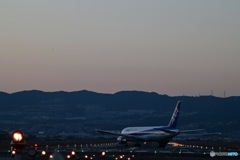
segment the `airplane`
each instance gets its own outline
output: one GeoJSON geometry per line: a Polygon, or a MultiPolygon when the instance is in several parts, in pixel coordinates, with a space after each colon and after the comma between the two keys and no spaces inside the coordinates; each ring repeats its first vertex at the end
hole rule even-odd
{"type": "MultiPolygon", "coordinates": [[[[34,146],[27,145],[27,140],[28,134],[25,133],[20,130],[8,131],[4,130],[0,130],[0,136],[4,135],[5,136],[7,135],[11,137],[10,144],[10,152],[12,157],[18,156],[21,155],[28,155],[31,159],[36,157],[38,152],[37,148],[37,144],[32,145],[34,146]]],[[[46,151],[42,151],[41,153],[42,157],[46,156],[46,151]]]]}
{"type": "Polygon", "coordinates": [[[142,145],[138,142],[158,142],[160,148],[164,148],[169,141],[181,133],[193,132],[197,131],[201,131],[203,129],[179,131],[181,130],[176,128],[181,104],[181,101],[178,101],[174,111],[170,120],[167,126],[156,126],[136,127],[129,127],[125,128],[120,132],[122,133],[117,133],[109,131],[103,130],[95,129],[95,132],[100,133],[113,135],[118,136],[117,141],[122,144],[125,144],[127,147],[127,142],[137,142],[134,147],[139,147],[142,145]]]}

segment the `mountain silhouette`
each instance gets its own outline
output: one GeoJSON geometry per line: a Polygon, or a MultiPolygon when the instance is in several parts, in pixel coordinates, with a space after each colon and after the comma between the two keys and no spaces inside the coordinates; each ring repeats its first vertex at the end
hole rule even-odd
{"type": "Polygon", "coordinates": [[[63,130],[67,127],[61,125],[68,124],[70,130],[74,128],[76,130],[81,126],[83,130],[101,127],[111,129],[121,129],[121,127],[141,125],[163,125],[167,124],[170,118],[177,101],[182,101],[182,105],[180,113],[180,122],[179,127],[184,129],[199,128],[203,128],[212,131],[217,131],[224,132],[230,135],[240,134],[240,129],[239,125],[240,119],[240,96],[222,98],[211,96],[199,96],[195,97],[187,96],[176,96],[172,97],[167,95],[162,95],[154,92],[132,91],[122,91],[112,94],[99,93],[86,90],[70,92],[61,91],[51,92],[47,92],[36,90],[32,90],[28,91],[24,91],[8,94],[10,93],[0,92],[0,106],[1,110],[0,115],[0,126],[3,127],[12,129],[15,127],[28,128],[32,123],[37,124],[35,127],[31,127],[32,131],[43,129],[50,129],[52,128],[39,122],[43,122],[54,126],[55,130],[63,130]],[[21,119],[21,124],[18,120],[21,119]]]}

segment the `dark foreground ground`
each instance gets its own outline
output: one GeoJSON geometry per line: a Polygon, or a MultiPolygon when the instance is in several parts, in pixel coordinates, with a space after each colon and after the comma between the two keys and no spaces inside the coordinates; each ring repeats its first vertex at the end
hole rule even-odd
{"type": "Polygon", "coordinates": [[[11,155],[10,146],[9,141],[1,142],[0,147],[0,160],[63,160],[67,159],[76,160],[89,160],[93,159],[97,160],[101,159],[112,160],[209,160],[219,159],[218,160],[236,159],[240,160],[240,151],[238,142],[204,141],[180,141],[169,144],[165,149],[158,148],[156,144],[143,144],[142,147],[134,147],[130,145],[127,147],[117,144],[115,140],[71,140],[66,141],[40,140],[36,140],[34,141],[29,141],[25,149],[17,151],[16,155],[11,155]],[[35,146],[37,152],[36,156],[31,157],[30,148],[35,146]],[[46,154],[42,154],[44,150],[46,154]]]}

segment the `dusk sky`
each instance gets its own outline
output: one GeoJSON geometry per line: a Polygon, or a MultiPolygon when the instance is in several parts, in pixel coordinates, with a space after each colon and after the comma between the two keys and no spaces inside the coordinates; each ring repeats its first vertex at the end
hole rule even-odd
{"type": "Polygon", "coordinates": [[[174,96],[179,95],[187,95],[191,96],[202,95],[210,95],[213,90],[215,96],[223,97],[225,90],[227,96],[240,96],[240,0],[234,0],[117,0],[87,0],[83,1],[77,0],[0,0],[0,91],[11,93],[16,91],[36,89],[46,91],[75,91],[85,89],[103,93],[113,93],[123,90],[139,90],[174,96]]]}

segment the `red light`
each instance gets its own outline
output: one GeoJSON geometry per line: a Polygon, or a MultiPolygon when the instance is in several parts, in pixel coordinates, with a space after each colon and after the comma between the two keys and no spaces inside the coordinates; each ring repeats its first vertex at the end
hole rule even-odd
{"type": "Polygon", "coordinates": [[[34,145],[34,149],[37,150],[37,146],[39,145],[35,144],[34,145]]]}

